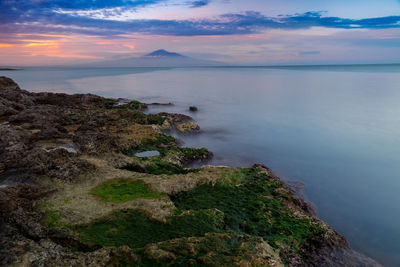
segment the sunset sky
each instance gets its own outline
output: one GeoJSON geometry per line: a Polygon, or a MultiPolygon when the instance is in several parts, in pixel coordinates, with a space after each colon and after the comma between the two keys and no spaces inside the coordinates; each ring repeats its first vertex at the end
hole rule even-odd
{"type": "Polygon", "coordinates": [[[0,66],[74,64],[135,56],[139,56],[157,49],[164,49],[199,58],[237,64],[318,64],[341,63],[400,63],[400,0],[249,0],[245,1],[233,0],[99,0],[86,1],[82,0],[0,0],[0,66]]]}

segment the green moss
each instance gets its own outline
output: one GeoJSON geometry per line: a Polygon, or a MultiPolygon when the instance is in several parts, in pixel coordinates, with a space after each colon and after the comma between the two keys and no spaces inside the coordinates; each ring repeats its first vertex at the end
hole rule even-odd
{"type": "Polygon", "coordinates": [[[175,140],[176,141],[174,137],[163,134],[158,134],[155,140],[148,140],[143,142],[137,147],[136,152],[140,152],[150,150],[158,150],[163,154],[172,147],[176,146],[175,140]]]}
{"type": "Polygon", "coordinates": [[[246,181],[246,177],[253,174],[253,170],[251,169],[237,169],[234,171],[231,170],[233,169],[229,169],[224,171],[223,171],[221,175],[220,183],[227,185],[238,185],[246,181]]]}
{"type": "Polygon", "coordinates": [[[186,239],[175,240],[171,242],[167,241],[157,245],[157,248],[174,254],[176,258],[155,257],[146,254],[141,250],[137,250],[137,255],[140,256],[138,264],[140,266],[213,266],[217,267],[222,266],[237,266],[237,260],[248,259],[247,253],[251,252],[251,245],[257,242],[256,238],[245,236],[240,236],[233,233],[229,234],[218,234],[210,233],[205,235],[205,237],[199,238],[193,241],[186,239]]]}
{"type": "Polygon", "coordinates": [[[91,190],[91,193],[99,197],[106,202],[110,202],[114,203],[130,201],[139,198],[152,199],[156,199],[164,196],[164,194],[151,190],[147,184],[142,181],[136,181],[124,179],[114,179],[105,182],[91,190]]]}
{"type": "Polygon", "coordinates": [[[45,218],[44,224],[45,226],[50,228],[52,227],[56,227],[59,223],[61,218],[58,211],[48,211],[45,218]]]}
{"type": "Polygon", "coordinates": [[[65,198],[61,200],[66,204],[70,203],[72,199],[70,198],[65,198]]]}
{"type": "Polygon", "coordinates": [[[234,186],[224,183],[218,183],[215,185],[201,185],[190,191],[180,193],[171,197],[176,207],[181,209],[190,210],[210,209],[215,208],[225,213],[225,229],[263,237],[271,246],[276,247],[280,243],[285,243],[295,249],[303,244],[317,235],[321,234],[325,231],[317,224],[313,223],[308,219],[303,219],[295,218],[290,216],[290,211],[285,208],[279,197],[279,193],[275,190],[281,186],[280,182],[275,180],[268,180],[264,175],[260,174],[255,170],[250,169],[245,171],[246,175],[243,179],[241,184],[234,186]]]}
{"type": "Polygon", "coordinates": [[[167,175],[176,174],[185,174],[191,172],[191,170],[190,169],[186,169],[178,165],[173,164],[163,161],[160,157],[156,157],[152,159],[151,160],[151,164],[145,167],[145,172],[148,173],[157,175],[164,174],[169,174],[167,175]]]}
{"type": "Polygon", "coordinates": [[[162,125],[167,118],[156,114],[145,114],[139,111],[133,110],[128,110],[122,109],[119,111],[121,117],[132,121],[139,124],[148,125],[153,124],[158,125],[162,125]]]}
{"type": "Polygon", "coordinates": [[[59,210],[54,207],[54,206],[44,202],[40,202],[42,203],[38,203],[37,208],[44,215],[41,221],[41,223],[45,226],[49,228],[55,227],[59,227],[66,226],[62,223],[60,214],[59,210]]]}
{"type": "Polygon", "coordinates": [[[82,241],[92,245],[97,245],[102,247],[107,246],[118,246],[127,245],[132,248],[139,248],[143,247],[147,244],[181,237],[202,236],[206,233],[219,231],[223,223],[222,214],[211,210],[200,210],[186,214],[175,215],[168,217],[166,223],[158,221],[152,220],[145,214],[139,211],[133,210],[118,211],[111,215],[88,224],[75,226],[74,228],[80,235],[82,241]]]}
{"type": "Polygon", "coordinates": [[[213,155],[205,148],[198,149],[194,148],[182,148],[177,146],[175,138],[164,134],[158,134],[155,139],[149,139],[142,142],[141,143],[126,150],[122,151],[125,155],[133,156],[137,153],[145,151],[156,150],[160,152],[160,156],[156,156],[145,159],[141,159],[141,163],[134,163],[123,167],[123,169],[139,172],[153,174],[184,174],[198,170],[184,168],[182,165],[186,162],[197,159],[205,159],[213,155]],[[164,159],[167,155],[172,153],[177,157],[175,158],[182,159],[182,164],[174,164],[164,159]]]}
{"type": "Polygon", "coordinates": [[[109,98],[105,98],[104,101],[104,106],[108,109],[114,108],[117,104],[118,101],[115,99],[109,98]]]}
{"type": "MultiPolygon", "coordinates": [[[[291,211],[286,208],[282,201],[283,196],[280,189],[282,185],[279,180],[271,179],[254,169],[240,169],[236,171],[223,173],[224,178],[215,185],[207,184],[200,185],[189,191],[169,196],[177,208],[167,219],[165,223],[150,219],[145,213],[135,210],[127,210],[117,212],[88,224],[72,226],[80,235],[83,243],[91,247],[117,246],[126,245],[134,249],[135,253],[138,257],[138,261],[130,264],[141,266],[231,266],[234,260],[252,258],[251,251],[257,243],[257,237],[261,237],[273,247],[277,248],[282,247],[281,254],[283,259],[288,258],[294,253],[298,253],[317,240],[325,231],[320,225],[306,218],[299,218],[293,217],[291,211]],[[145,244],[163,242],[157,245],[160,249],[174,253],[174,258],[162,258],[149,256],[144,249],[145,244]],[[204,237],[208,238],[198,239],[187,239],[177,240],[174,238],[193,237],[204,237]],[[212,233],[229,233],[222,235],[210,234],[212,233]],[[247,241],[242,241],[245,236],[247,241]]],[[[121,183],[126,190],[125,182],[114,181],[118,187],[106,187],[110,195],[121,197],[120,189],[121,183]]]]}
{"type": "Polygon", "coordinates": [[[132,101],[126,105],[127,108],[135,110],[141,110],[147,108],[147,105],[144,103],[134,100],[132,101]]]}
{"type": "Polygon", "coordinates": [[[184,156],[186,161],[200,159],[205,159],[209,157],[211,153],[210,151],[205,148],[198,148],[200,149],[185,147],[187,148],[179,148],[179,150],[184,156]]]}
{"type": "Polygon", "coordinates": [[[45,212],[45,215],[43,219],[43,225],[49,228],[58,227],[64,227],[66,226],[61,220],[60,212],[57,210],[49,210],[45,212]]]}
{"type": "Polygon", "coordinates": [[[159,134],[155,139],[146,140],[139,144],[129,149],[122,151],[125,155],[132,156],[139,152],[154,150],[160,151],[160,156],[155,156],[147,158],[141,159],[141,162],[129,164],[123,167],[123,169],[138,172],[153,174],[157,175],[164,174],[185,174],[190,172],[194,172],[199,170],[185,168],[179,165],[168,162],[162,159],[169,153],[176,153],[181,154],[183,159],[192,159],[196,157],[203,157],[207,154],[208,156],[210,152],[206,149],[182,148],[178,147],[174,137],[163,134],[159,134]]]}
{"type": "Polygon", "coordinates": [[[127,110],[131,110],[135,111],[140,110],[147,108],[147,104],[134,100],[128,103],[129,104],[120,105],[116,105],[118,104],[118,100],[117,99],[109,98],[105,98],[104,101],[104,106],[108,109],[114,109],[127,110]]]}
{"type": "Polygon", "coordinates": [[[176,147],[175,141],[176,141],[174,137],[163,134],[158,134],[155,139],[148,139],[144,141],[139,144],[132,147],[121,152],[124,154],[128,156],[134,156],[136,153],[145,151],[154,150],[158,150],[164,156],[166,152],[173,147],[176,147]]]}

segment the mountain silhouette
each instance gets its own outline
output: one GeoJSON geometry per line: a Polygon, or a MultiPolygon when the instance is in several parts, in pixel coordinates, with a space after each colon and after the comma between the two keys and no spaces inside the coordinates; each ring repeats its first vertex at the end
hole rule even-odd
{"type": "Polygon", "coordinates": [[[172,52],[162,49],[157,50],[139,57],[129,57],[99,62],[87,64],[84,66],[93,67],[177,67],[216,66],[220,66],[225,64],[216,61],[206,60],[189,57],[175,52],[172,52]]]}
{"type": "Polygon", "coordinates": [[[160,50],[157,50],[145,55],[144,57],[187,57],[178,53],[172,52],[167,51],[163,49],[158,49],[160,50]]]}

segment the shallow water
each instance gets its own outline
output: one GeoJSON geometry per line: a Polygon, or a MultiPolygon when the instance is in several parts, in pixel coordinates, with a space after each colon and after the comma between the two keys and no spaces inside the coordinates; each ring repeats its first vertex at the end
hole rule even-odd
{"type": "Polygon", "coordinates": [[[138,157],[142,158],[144,157],[148,157],[159,156],[160,154],[160,152],[156,150],[149,150],[151,151],[147,151],[136,153],[135,156],[138,157]]]}
{"type": "Polygon", "coordinates": [[[238,166],[250,166],[255,162],[265,163],[284,179],[304,182],[306,198],[316,206],[319,216],[348,238],[352,247],[390,266],[400,266],[400,69],[400,65],[370,66],[351,66],[255,68],[218,68],[154,69],[148,68],[126,69],[55,69],[35,68],[22,71],[0,73],[14,79],[25,89],[36,91],[51,91],[75,93],[89,92],[109,97],[135,98],[145,102],[174,103],[174,106],[150,106],[150,112],[162,111],[183,113],[193,116],[201,127],[203,134],[180,136],[188,146],[208,147],[216,155],[212,164],[238,166]],[[200,109],[193,114],[187,110],[192,104],[200,109]]]}

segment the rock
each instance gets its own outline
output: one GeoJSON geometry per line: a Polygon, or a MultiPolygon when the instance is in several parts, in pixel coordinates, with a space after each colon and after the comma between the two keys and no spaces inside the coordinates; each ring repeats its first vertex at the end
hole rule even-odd
{"type": "Polygon", "coordinates": [[[177,125],[176,127],[179,132],[183,133],[187,133],[196,132],[200,130],[200,127],[196,124],[192,122],[188,122],[186,123],[182,123],[177,125]]]}
{"type": "Polygon", "coordinates": [[[170,118],[173,123],[173,124],[177,124],[187,122],[192,120],[193,119],[189,116],[183,114],[169,113],[164,112],[156,114],[165,117],[170,118]]]}
{"type": "Polygon", "coordinates": [[[159,248],[155,244],[151,244],[145,247],[145,254],[149,257],[157,259],[168,260],[170,260],[171,261],[176,259],[176,256],[171,252],[166,251],[159,248]]]}
{"type": "Polygon", "coordinates": [[[189,109],[189,111],[194,112],[198,111],[198,108],[195,106],[190,106],[189,109]]]}
{"type": "Polygon", "coordinates": [[[166,103],[161,103],[155,102],[153,103],[148,104],[146,105],[161,106],[173,106],[174,104],[170,102],[166,103]]]}
{"type": "Polygon", "coordinates": [[[11,90],[18,90],[20,89],[17,83],[16,83],[11,79],[7,77],[1,76],[0,79],[0,89],[11,90]]]}
{"type": "Polygon", "coordinates": [[[270,175],[270,171],[268,167],[267,167],[263,164],[254,164],[252,167],[259,170],[264,173],[268,176],[270,175]]]}

